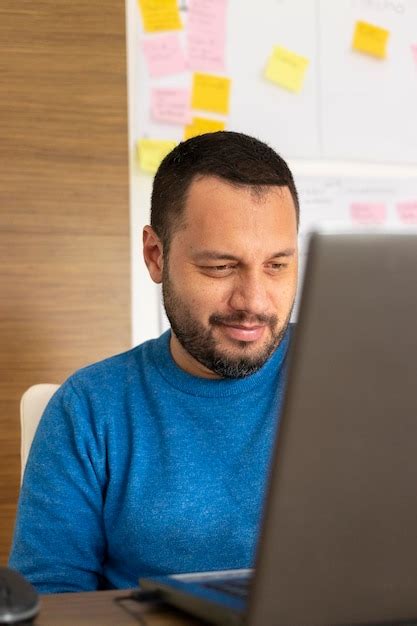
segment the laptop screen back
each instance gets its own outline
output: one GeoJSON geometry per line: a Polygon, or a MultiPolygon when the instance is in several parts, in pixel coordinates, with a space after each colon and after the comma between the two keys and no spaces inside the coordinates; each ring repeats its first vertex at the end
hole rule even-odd
{"type": "Polygon", "coordinates": [[[417,618],[417,236],[412,234],[314,234],[311,241],[309,265],[305,276],[299,323],[291,352],[287,395],[275,452],[270,489],[259,553],[254,591],[250,601],[249,626],[354,624],[402,620],[417,618]]]}

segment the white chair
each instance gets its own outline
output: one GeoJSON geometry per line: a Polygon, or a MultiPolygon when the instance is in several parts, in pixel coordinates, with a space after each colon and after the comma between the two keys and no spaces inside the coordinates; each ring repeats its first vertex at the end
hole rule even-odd
{"type": "Polygon", "coordinates": [[[50,399],[59,387],[57,384],[38,384],[32,386],[25,391],[21,398],[20,409],[21,435],[21,482],[22,480],[24,471],[29,452],[33,439],[35,433],[44,410],[50,399]]]}

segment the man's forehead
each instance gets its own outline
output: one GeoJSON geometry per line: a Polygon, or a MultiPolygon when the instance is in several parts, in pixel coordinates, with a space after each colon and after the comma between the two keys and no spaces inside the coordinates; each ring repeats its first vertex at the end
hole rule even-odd
{"type": "Polygon", "coordinates": [[[251,184],[241,183],[237,181],[233,181],[213,175],[207,174],[194,177],[189,186],[187,194],[187,200],[191,199],[194,195],[207,192],[215,193],[228,191],[243,195],[248,194],[253,196],[253,198],[260,201],[271,193],[281,195],[286,198],[292,198],[288,185],[271,185],[251,184]]]}
{"type": "Polygon", "coordinates": [[[253,222],[246,220],[240,220],[222,219],[201,221],[197,220],[189,220],[188,225],[182,232],[178,233],[177,246],[190,258],[196,263],[234,261],[248,263],[262,259],[263,263],[269,259],[284,257],[290,258],[297,254],[297,232],[295,220],[254,219],[253,222]]]}
{"type": "MultiPolygon", "coordinates": [[[[277,210],[289,210],[295,215],[296,211],[294,201],[289,186],[267,185],[242,185],[213,176],[200,176],[192,181],[186,196],[183,217],[183,227],[196,221],[207,221],[212,216],[217,220],[220,212],[224,219],[235,216],[239,209],[249,209],[254,211],[260,210],[272,202],[277,210]]],[[[259,211],[259,216],[263,215],[259,211]]]]}

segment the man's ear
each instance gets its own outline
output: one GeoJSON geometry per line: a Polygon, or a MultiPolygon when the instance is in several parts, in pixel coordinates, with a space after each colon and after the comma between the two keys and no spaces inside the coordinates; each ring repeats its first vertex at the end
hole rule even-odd
{"type": "Polygon", "coordinates": [[[162,282],[163,260],[163,248],[162,243],[151,226],[148,225],[143,228],[143,256],[150,275],[153,281],[158,284],[162,282]]]}

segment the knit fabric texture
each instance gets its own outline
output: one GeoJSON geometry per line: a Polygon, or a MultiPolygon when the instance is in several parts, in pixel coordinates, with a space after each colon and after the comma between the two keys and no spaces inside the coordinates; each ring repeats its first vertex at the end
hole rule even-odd
{"type": "Polygon", "coordinates": [[[79,370],[62,385],[51,400],[41,420],[32,445],[23,480],[9,565],[24,574],[41,593],[135,587],[140,576],[246,567],[253,565],[271,452],[278,424],[285,383],[286,357],[293,329],[289,327],[280,345],[259,371],[243,379],[204,379],[187,374],[174,363],[169,349],[170,331],[124,353],[79,370]]]}

